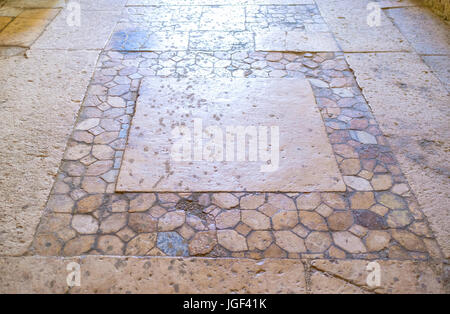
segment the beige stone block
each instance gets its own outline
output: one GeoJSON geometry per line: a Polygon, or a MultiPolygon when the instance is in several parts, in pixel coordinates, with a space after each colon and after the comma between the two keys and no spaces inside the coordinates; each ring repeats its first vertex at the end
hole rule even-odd
{"type": "Polygon", "coordinates": [[[444,56],[422,56],[422,58],[426,64],[430,67],[433,72],[447,89],[450,93],[450,71],[448,70],[448,66],[450,63],[450,55],[446,55],[444,56]]]}
{"type": "Polygon", "coordinates": [[[0,31],[13,19],[10,17],[6,17],[0,16],[0,31]]]}
{"type": "Polygon", "coordinates": [[[393,20],[395,24],[411,45],[419,54],[436,55],[450,55],[450,46],[449,23],[436,16],[429,8],[423,7],[412,7],[410,8],[402,8],[390,9],[386,11],[388,16],[393,20]],[[418,27],[418,21],[420,26],[418,27]]]}
{"type": "Polygon", "coordinates": [[[356,1],[350,0],[317,0],[316,2],[323,17],[328,24],[342,50],[346,52],[396,51],[412,50],[410,46],[405,38],[384,13],[380,10],[380,24],[370,26],[368,22],[369,14],[373,14],[374,9],[368,9],[369,0],[356,1]]]}
{"type": "Polygon", "coordinates": [[[130,130],[130,134],[118,180],[117,191],[300,191],[307,192],[320,190],[331,191],[341,191],[345,189],[308,81],[300,79],[216,79],[212,81],[204,79],[172,79],[146,78],[142,83],[136,111],[130,130]],[[227,130],[231,130],[228,135],[234,135],[233,130],[239,126],[249,126],[260,132],[258,137],[254,137],[253,143],[259,142],[259,148],[265,144],[259,140],[268,129],[261,130],[261,126],[279,128],[279,158],[276,147],[277,133],[266,137],[273,143],[273,154],[268,158],[273,159],[273,171],[267,172],[263,167],[266,163],[260,149],[257,157],[249,162],[250,145],[231,146],[227,144],[227,130]],[[178,157],[172,152],[180,138],[172,132],[176,126],[187,128],[186,137],[188,148],[183,148],[187,157],[178,157]],[[209,130],[213,126],[219,149],[212,149],[217,155],[210,159],[207,140],[197,140],[203,131],[209,130]],[[248,154],[238,161],[240,151],[248,154]],[[232,152],[231,159],[227,153],[227,149],[232,152]],[[193,126],[202,123],[200,129],[193,126]],[[191,96],[187,97],[186,89],[191,96]],[[280,161],[277,168],[277,157],[280,161]],[[204,141],[201,148],[200,141],[204,141]],[[167,115],[167,110],[172,113],[167,115]]]}
{"type": "Polygon", "coordinates": [[[5,46],[12,46],[29,47],[39,36],[43,31],[48,23],[48,20],[41,19],[21,18],[19,17],[14,19],[11,23],[7,25],[5,29],[0,33],[0,45],[5,46]]]}
{"type": "Polygon", "coordinates": [[[300,52],[305,51],[340,51],[340,49],[337,45],[331,33],[323,32],[308,32],[295,30],[291,31],[287,31],[274,29],[262,30],[255,33],[255,49],[258,51],[296,51],[300,52]]]}
{"type": "Polygon", "coordinates": [[[0,251],[2,255],[24,254],[31,241],[60,164],[68,136],[72,130],[79,107],[92,74],[98,53],[93,51],[36,51],[32,50],[27,53],[28,58],[16,56],[0,60],[0,82],[2,98],[6,100],[0,109],[3,120],[0,126],[0,144],[1,158],[0,177],[9,179],[0,181],[0,251]]]}
{"type": "MultiPolygon", "coordinates": [[[[357,288],[361,288],[368,292],[387,293],[412,293],[416,294],[425,293],[444,293],[442,282],[443,276],[443,269],[442,265],[424,262],[406,261],[390,261],[376,260],[380,267],[380,273],[381,285],[378,287],[370,287],[367,283],[367,278],[369,274],[367,267],[371,261],[355,260],[329,261],[325,260],[317,260],[310,262],[315,269],[337,278],[343,279],[344,281],[352,284],[357,288]]],[[[327,283],[316,281],[312,288],[312,292],[321,287],[327,283]]]]}
{"type": "Polygon", "coordinates": [[[268,260],[258,261],[247,259],[231,259],[221,258],[213,260],[202,258],[188,258],[184,259],[164,257],[126,258],[89,256],[82,259],[78,258],[47,258],[37,257],[15,258],[0,258],[0,293],[65,293],[69,292],[66,279],[68,273],[66,267],[71,262],[79,263],[82,271],[81,286],[70,289],[71,293],[127,293],[220,293],[306,293],[306,284],[303,263],[298,260],[268,260]]]}
{"type": "Polygon", "coordinates": [[[67,10],[63,10],[52,22],[46,30],[33,45],[33,48],[46,49],[103,49],[109,39],[114,27],[120,16],[120,11],[89,11],[81,10],[80,21],[79,25],[73,25],[70,15],[71,11],[67,10]]]}
{"type": "Polygon", "coordinates": [[[59,10],[57,9],[25,9],[17,16],[20,18],[36,19],[51,20],[58,14],[59,10]]]}

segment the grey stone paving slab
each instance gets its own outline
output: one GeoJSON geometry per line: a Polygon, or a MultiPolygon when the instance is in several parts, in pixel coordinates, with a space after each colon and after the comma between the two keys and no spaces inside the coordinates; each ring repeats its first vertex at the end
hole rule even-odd
{"type": "Polygon", "coordinates": [[[1,7],[0,10],[0,16],[14,17],[18,15],[22,12],[22,9],[18,8],[8,7],[1,7]]]}
{"type": "Polygon", "coordinates": [[[0,255],[20,255],[24,253],[31,241],[40,218],[62,158],[67,139],[71,131],[84,94],[90,80],[99,53],[94,51],[30,51],[27,58],[15,56],[0,61],[0,104],[0,115],[3,121],[0,125],[0,196],[0,255]]]}
{"type": "Polygon", "coordinates": [[[450,167],[448,155],[449,146],[447,140],[450,136],[449,118],[450,114],[449,104],[450,96],[445,88],[416,54],[410,53],[390,53],[362,54],[347,54],[346,58],[355,73],[358,84],[363,88],[363,93],[373,110],[382,131],[388,138],[395,154],[422,208],[428,219],[447,258],[450,256],[450,231],[447,224],[450,213],[450,204],[448,196],[449,186],[448,175],[450,167]]]}
{"type": "Polygon", "coordinates": [[[380,22],[379,26],[369,26],[368,21],[369,14],[373,14],[374,9],[368,10],[367,6],[370,1],[366,0],[357,1],[351,0],[315,0],[323,17],[328,24],[342,50],[346,52],[370,52],[393,51],[407,51],[411,50],[411,46],[400,32],[386,16],[381,10],[380,12],[380,22]]]}
{"type": "Polygon", "coordinates": [[[246,19],[246,23],[249,29],[257,33],[262,30],[277,28],[282,29],[287,31],[296,29],[301,30],[314,28],[315,31],[329,31],[326,24],[315,5],[299,5],[281,6],[271,5],[267,6],[263,5],[245,5],[246,19]]]}
{"type": "Polygon", "coordinates": [[[136,293],[281,293],[306,293],[306,287],[304,261],[284,259],[261,260],[218,258],[214,259],[202,258],[171,258],[163,257],[141,258],[102,257],[96,256],[83,258],[76,257],[68,259],[32,257],[16,258],[0,258],[0,268],[2,272],[0,279],[0,293],[68,293],[86,293],[90,292],[119,293],[129,292],[136,293]],[[67,265],[73,261],[80,264],[82,272],[81,283],[80,287],[69,288],[66,281],[67,273],[67,265]],[[22,280],[29,277],[29,280],[22,280]]]}
{"type": "MultiPolygon", "coordinates": [[[[181,6],[168,6],[146,7],[137,6],[139,7],[127,7],[124,12],[121,22],[138,23],[143,25],[141,26],[151,26],[153,31],[159,30],[163,27],[167,28],[172,27],[176,29],[186,29],[185,23],[190,26],[189,30],[196,29],[193,25],[198,26],[200,18],[204,9],[204,7],[198,6],[191,6],[187,7],[181,6]]],[[[206,10],[210,7],[205,7],[205,11],[206,10]]]]}
{"type": "Polygon", "coordinates": [[[344,191],[345,187],[340,174],[308,81],[304,79],[203,79],[175,79],[145,78],[141,86],[140,94],[117,184],[116,191],[303,191],[344,191]],[[226,145],[225,129],[251,125],[257,133],[250,134],[258,145],[258,154],[252,158],[250,146],[226,145]],[[183,128],[177,131],[196,135],[196,143],[203,143],[202,146],[188,144],[184,151],[192,150],[184,159],[176,156],[179,140],[176,127],[186,126],[190,131],[183,128]],[[195,119],[200,119],[206,134],[213,134],[218,141],[199,140],[197,136],[204,133],[193,129],[195,119]],[[279,153],[278,155],[276,129],[271,129],[269,138],[267,129],[260,129],[260,126],[277,127],[279,131],[279,153]],[[270,149],[264,143],[264,138],[272,145],[270,149]],[[239,157],[239,152],[244,152],[243,158],[239,157]],[[213,148],[212,143],[217,144],[217,150],[213,148]],[[265,156],[269,151],[274,154],[265,156]]]}
{"type": "Polygon", "coordinates": [[[194,31],[190,32],[189,45],[189,49],[193,50],[210,51],[218,51],[241,50],[249,50],[254,49],[254,44],[253,33],[244,31],[242,32],[236,32],[228,31],[230,32],[214,31],[194,31]]]}
{"type": "Polygon", "coordinates": [[[147,50],[185,50],[188,48],[189,38],[189,33],[181,31],[150,31],[149,29],[138,24],[129,24],[119,23],[114,31],[111,39],[107,46],[107,49],[132,51],[147,50]]]}
{"type": "Polygon", "coordinates": [[[446,87],[449,92],[450,90],[450,55],[445,55],[447,56],[422,56],[422,58],[427,65],[431,68],[433,72],[438,78],[446,87]]]}
{"type": "Polygon", "coordinates": [[[34,44],[32,48],[47,49],[103,49],[107,42],[115,25],[120,17],[120,11],[89,11],[81,10],[80,25],[72,24],[71,14],[71,10],[62,10],[59,15],[55,18],[45,31],[34,44]]]}
{"type": "Polygon", "coordinates": [[[121,20],[122,23],[140,24],[141,28],[148,28],[153,31],[252,31],[256,33],[269,29],[275,28],[285,30],[307,30],[313,32],[329,32],[328,28],[315,5],[301,5],[279,6],[274,5],[218,6],[211,5],[205,6],[137,6],[127,7],[121,20]]]}
{"type": "Polygon", "coordinates": [[[390,18],[391,17],[404,36],[410,43],[415,50],[420,54],[445,54],[450,55],[450,24],[443,20],[433,13],[430,9],[422,7],[415,8],[402,8],[385,10],[390,18]]]}
{"type": "Polygon", "coordinates": [[[367,261],[362,260],[318,261],[287,259],[271,259],[261,260],[220,258],[212,259],[203,258],[155,257],[116,257],[94,256],[66,258],[26,256],[28,257],[0,257],[0,266],[3,272],[0,278],[0,293],[7,293],[184,293],[188,294],[201,293],[354,293],[410,293],[414,294],[431,293],[448,293],[445,286],[445,266],[441,263],[375,260],[380,265],[383,286],[371,289],[367,284],[367,261]],[[82,272],[80,287],[68,288],[67,283],[67,265],[72,262],[80,264],[82,272]],[[304,265],[310,263],[314,266],[305,269],[304,265]]]}
{"type": "Polygon", "coordinates": [[[0,32],[10,21],[11,23],[12,18],[8,17],[4,17],[0,16],[0,32]]]}
{"type": "Polygon", "coordinates": [[[342,50],[338,46],[331,33],[327,32],[311,32],[295,30],[289,31],[279,30],[270,30],[266,31],[262,30],[255,34],[255,47],[257,51],[279,51],[308,52],[317,52],[338,51],[342,50]]]}
{"type": "Polygon", "coordinates": [[[221,7],[212,7],[202,13],[200,20],[199,30],[206,30],[229,31],[239,31],[245,30],[245,8],[241,6],[238,7],[234,6],[229,7],[225,6],[221,7]]]}

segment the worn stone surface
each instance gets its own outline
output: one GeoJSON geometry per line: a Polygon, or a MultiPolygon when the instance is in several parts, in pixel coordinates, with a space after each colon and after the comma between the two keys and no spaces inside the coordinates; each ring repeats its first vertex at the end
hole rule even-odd
{"type": "Polygon", "coordinates": [[[148,210],[154,203],[156,199],[156,197],[154,194],[150,194],[146,193],[147,194],[141,194],[137,196],[137,197],[130,201],[130,212],[140,212],[148,210]]]}
{"type": "Polygon", "coordinates": [[[325,20],[330,27],[338,43],[344,52],[400,51],[410,50],[411,46],[401,33],[393,24],[383,11],[380,12],[380,26],[370,26],[367,21],[368,15],[373,10],[368,10],[367,6],[370,1],[366,0],[356,2],[352,0],[315,0],[325,20]]]}
{"type": "Polygon", "coordinates": [[[328,227],[324,218],[318,214],[313,212],[303,212],[303,211],[299,213],[300,221],[301,223],[307,227],[312,230],[320,231],[324,231],[328,230],[328,227]]]}
{"type": "Polygon", "coordinates": [[[448,65],[450,62],[450,58],[449,54],[444,56],[422,56],[422,58],[426,64],[430,67],[432,71],[438,78],[444,86],[446,86],[447,89],[450,93],[450,72],[448,69],[448,65]]]}
{"type": "Polygon", "coordinates": [[[450,55],[450,36],[448,33],[449,24],[436,16],[430,9],[421,7],[411,7],[409,8],[397,8],[387,10],[387,14],[393,21],[414,49],[420,54],[433,55],[450,55]],[[421,27],[416,27],[418,18],[421,22],[421,27]],[[434,34],[431,36],[428,34],[434,34]]]}
{"type": "Polygon", "coordinates": [[[212,259],[196,258],[186,259],[158,257],[146,258],[121,258],[92,256],[82,259],[78,258],[64,259],[29,257],[17,259],[13,258],[1,258],[1,264],[0,289],[2,293],[12,293],[16,292],[29,293],[62,293],[66,292],[77,293],[97,292],[112,293],[124,293],[128,292],[145,293],[224,293],[233,291],[237,292],[260,293],[299,293],[306,292],[306,285],[303,265],[301,261],[287,260],[273,260],[257,261],[246,259],[233,260],[229,259],[212,259]],[[82,274],[82,286],[75,289],[68,289],[66,281],[67,274],[66,265],[72,261],[80,263],[82,274]],[[168,271],[169,266],[176,271],[168,271]]]}
{"type": "Polygon", "coordinates": [[[332,242],[331,238],[329,234],[324,232],[313,232],[308,235],[308,236],[305,241],[306,246],[311,252],[320,253],[324,252],[325,251],[329,248],[332,243],[332,242]]]}
{"type": "Polygon", "coordinates": [[[184,223],[186,218],[185,216],[185,212],[183,211],[176,211],[172,212],[169,212],[162,216],[158,221],[158,230],[161,231],[170,231],[175,229],[179,227],[184,223]]]}
{"type": "Polygon", "coordinates": [[[299,196],[296,200],[297,206],[300,210],[312,210],[314,209],[321,203],[320,194],[316,193],[306,193],[308,194],[303,194],[299,196]]]}
{"type": "MultiPolygon", "coordinates": [[[[366,270],[367,262],[363,261],[348,261],[348,260],[332,262],[323,260],[311,261],[313,268],[344,280],[366,291],[380,293],[436,293],[444,291],[442,281],[444,275],[443,266],[430,263],[407,261],[375,261],[380,265],[381,275],[381,287],[370,288],[366,282],[368,273],[366,270]]],[[[321,286],[326,285],[326,282],[321,282],[321,286]]]]}
{"type": "Polygon", "coordinates": [[[208,253],[211,252],[217,243],[217,236],[215,231],[203,231],[205,232],[200,232],[196,234],[190,242],[189,245],[189,251],[190,255],[194,256],[199,255],[203,255],[208,253]]]}
{"type": "MultiPolygon", "coordinates": [[[[108,37],[109,42],[101,54],[58,172],[43,216],[27,255],[55,256],[100,255],[126,255],[138,257],[146,261],[145,270],[152,269],[155,262],[145,256],[183,257],[179,261],[188,262],[187,256],[201,256],[215,267],[220,267],[221,257],[227,257],[242,266],[243,257],[258,260],[263,265],[270,259],[301,259],[307,292],[373,293],[402,291],[401,281],[409,283],[408,289],[423,292],[440,290],[423,278],[419,278],[414,267],[405,271],[393,270],[407,277],[395,276],[381,289],[370,288],[346,275],[337,275],[314,266],[312,262],[323,259],[352,261],[347,267],[368,277],[367,264],[372,261],[412,260],[421,261],[435,271],[440,267],[430,260],[442,261],[441,251],[399,165],[365,97],[332,34],[342,35],[340,28],[329,28],[314,1],[290,0],[218,1],[184,0],[181,7],[155,0],[143,1],[137,6],[124,6],[125,0],[82,1],[82,20],[95,15],[112,19],[100,22],[98,32],[91,21],[78,28],[62,27],[68,12],[63,12],[43,35],[43,47],[55,47],[60,53],[73,48],[101,49],[108,37]],[[240,78],[243,86],[253,80],[286,82],[290,80],[305,81],[315,99],[312,103],[320,115],[317,123],[324,129],[331,157],[339,169],[338,176],[331,175],[328,182],[338,182],[344,176],[342,193],[313,188],[307,194],[297,190],[272,193],[252,192],[242,188],[216,193],[191,190],[181,193],[172,191],[153,193],[117,193],[115,189],[135,111],[140,86],[149,78],[164,81],[180,79],[195,83],[200,77],[207,82],[240,78]],[[277,46],[293,51],[257,51],[262,44],[277,50],[277,46]],[[120,23],[113,30],[120,13],[120,23]]],[[[363,1],[348,7],[349,1],[326,4],[337,12],[337,22],[343,25],[349,20],[356,21],[347,34],[359,27],[362,34],[373,34],[364,42],[354,43],[379,47],[381,33],[391,30],[392,24],[382,18],[383,26],[365,30],[363,14],[370,17],[363,1]]],[[[10,23],[17,14],[23,19],[35,17],[49,21],[57,11],[46,9],[55,4],[42,0],[42,9],[0,8],[0,16],[6,16],[10,23]]],[[[183,106],[173,109],[180,114],[178,126],[189,124],[193,109],[202,107],[208,100],[190,92],[191,86],[182,94],[183,106]]],[[[161,108],[151,135],[166,126],[172,132],[176,124],[169,123],[174,113],[161,108]]],[[[399,95],[410,86],[425,95],[429,87],[418,80],[411,86],[399,80],[389,82],[400,88],[399,95]]],[[[23,47],[0,48],[0,58],[5,59],[26,54],[23,47]]],[[[114,274],[124,271],[128,274],[135,272],[127,268],[127,260],[118,258],[114,262],[114,274]]],[[[399,33],[393,32],[386,37],[387,50],[396,48],[399,33]]],[[[439,271],[430,273],[423,267],[419,275],[446,282],[439,271]]],[[[428,153],[434,150],[433,143],[422,139],[418,144],[428,153]]],[[[283,122],[290,113],[274,116],[267,112],[269,121],[283,122]]],[[[210,119],[216,126],[231,119],[217,114],[210,119]]],[[[159,273],[176,272],[175,259],[159,273]]],[[[184,291],[182,285],[169,278],[173,292],[184,291]]],[[[243,125],[252,122],[244,115],[234,121],[243,125]]],[[[267,270],[259,268],[252,278],[262,278],[267,270]]],[[[142,276],[128,279],[142,288],[142,276]]],[[[222,99],[223,112],[234,111],[227,107],[225,95],[222,99]]],[[[162,168],[172,177],[174,169],[167,164],[162,168]]],[[[192,179],[211,176],[202,172],[193,174],[192,179]]],[[[390,65],[386,62],[377,65],[380,73],[390,65]]],[[[240,93],[238,108],[246,99],[246,93],[240,93]]],[[[208,285],[213,277],[208,274],[201,287],[208,285]]],[[[391,4],[378,2],[383,7],[400,5],[393,0],[391,4]]],[[[310,117],[299,114],[298,125],[310,117]]],[[[422,103],[433,105],[433,94],[422,103]]],[[[13,120],[21,127],[24,115],[13,120]]],[[[306,139],[310,130],[304,129],[301,136],[306,139]]],[[[153,155],[147,147],[143,146],[144,154],[153,155]]],[[[408,136],[409,126],[400,125],[408,136]]],[[[35,154],[45,160],[45,151],[35,154]]],[[[56,282],[50,282],[47,287],[59,286],[56,282]]],[[[302,174],[305,170],[299,165],[296,169],[302,174]]],[[[421,106],[417,112],[429,112],[421,106]]],[[[94,273],[88,269],[85,275],[90,276],[94,273]]]]}
{"type": "MultiPolygon", "coordinates": [[[[117,191],[237,191],[241,190],[260,191],[296,191],[329,190],[342,191],[344,187],[321,124],[320,117],[315,107],[309,84],[302,80],[253,79],[249,80],[235,79],[210,80],[192,79],[181,80],[167,79],[162,80],[145,78],[142,84],[137,104],[137,111],[132,123],[130,136],[119,175],[117,191]],[[229,144],[224,145],[226,128],[233,128],[241,125],[249,125],[254,127],[256,131],[261,125],[279,128],[279,147],[286,147],[271,157],[273,169],[260,168],[265,164],[259,156],[258,162],[243,163],[225,153],[229,144]],[[189,135],[187,141],[188,148],[182,148],[181,152],[188,155],[182,158],[175,156],[174,148],[179,155],[180,147],[169,145],[181,140],[172,134],[172,127],[178,125],[183,119],[184,112],[174,110],[186,101],[184,91],[190,86],[190,92],[196,101],[203,99],[200,106],[191,109],[190,117],[186,123],[190,134],[195,132],[195,119],[201,119],[204,128],[215,126],[219,128],[216,135],[220,151],[215,153],[220,154],[209,162],[206,148],[193,145],[194,141],[189,135]],[[145,116],[158,114],[159,107],[174,108],[172,115],[149,120],[145,116]],[[296,118],[278,125],[277,120],[284,116],[286,120],[297,115],[302,117],[302,124],[296,118]],[[226,106],[240,107],[230,112],[226,106]],[[215,169],[218,162],[222,162],[220,168],[215,169]],[[200,156],[196,156],[196,149],[200,150],[200,156]],[[154,134],[153,129],[159,129],[158,134],[154,134]],[[277,90],[276,94],[267,91],[277,90]]],[[[235,158],[239,158],[239,149],[235,158]]]]}
{"type": "Polygon", "coordinates": [[[297,225],[299,219],[297,211],[291,211],[281,210],[273,216],[272,217],[272,226],[274,230],[279,230],[288,229],[292,228],[297,225]]]}
{"type": "Polygon", "coordinates": [[[389,54],[353,54],[346,57],[356,75],[357,80],[362,87],[365,95],[372,107],[383,132],[389,136],[389,140],[403,170],[423,210],[428,218],[440,244],[445,252],[446,257],[450,255],[450,237],[447,225],[449,214],[448,197],[445,196],[448,190],[448,182],[446,174],[448,167],[446,145],[441,139],[450,137],[447,118],[449,96],[445,88],[418,56],[406,53],[391,53],[389,54]],[[427,106],[427,115],[423,116],[423,103],[429,103],[429,99],[433,100],[432,105],[427,106]],[[371,67],[366,66],[371,63],[371,67]]]}
{"type": "Polygon", "coordinates": [[[255,39],[255,49],[258,51],[330,51],[340,51],[340,50],[333,36],[330,32],[309,32],[293,30],[292,31],[280,30],[274,30],[264,31],[264,30],[257,33],[255,39]]]}
{"type": "MultiPolygon", "coordinates": [[[[90,212],[125,243],[140,233],[158,232],[158,223],[164,238],[179,238],[174,233],[169,237],[164,232],[173,230],[185,240],[182,251],[187,252],[186,246],[198,232],[220,230],[234,231],[248,242],[244,251],[231,251],[218,244],[202,256],[265,258],[274,257],[303,258],[341,258],[348,257],[370,259],[380,257],[425,259],[439,255],[434,244],[419,234],[431,252],[421,253],[401,248],[395,241],[385,250],[368,253],[349,253],[333,243],[326,252],[317,252],[311,242],[303,253],[291,253],[274,243],[260,242],[261,246],[269,245],[264,251],[248,244],[255,231],[264,231],[264,236],[274,238],[273,230],[291,231],[304,241],[312,231],[330,232],[331,228],[347,230],[364,243],[369,231],[390,228],[407,228],[412,222],[422,222],[423,216],[417,206],[388,146],[385,141],[347,66],[341,53],[303,53],[259,52],[255,53],[240,51],[231,54],[196,52],[186,54],[179,52],[127,52],[107,51],[101,55],[101,66],[95,74],[77,124],[89,130],[76,130],[69,144],[61,172],[54,187],[49,208],[53,213],[46,216],[36,237],[46,239],[55,246],[45,247],[46,241],[35,241],[30,252],[41,252],[46,255],[65,253],[58,248],[76,235],[69,223],[51,239],[47,236],[55,230],[45,222],[58,213],[77,213],[77,202],[91,193],[103,193],[104,199],[99,208],[90,212]],[[348,193],[265,193],[243,192],[223,193],[114,193],[115,183],[121,163],[141,76],[166,76],[175,65],[184,69],[195,60],[196,71],[211,71],[216,65],[227,72],[217,72],[218,76],[250,68],[258,71],[269,65],[275,71],[287,71],[288,78],[307,74],[317,101],[336,160],[342,170],[342,165],[347,158],[360,167],[351,174],[352,183],[377,181],[386,182],[391,178],[393,186],[387,190],[372,192],[354,192],[352,188],[359,185],[347,186],[348,193]],[[110,213],[122,213],[131,212],[126,226],[114,223],[116,215],[110,219],[110,213]],[[361,130],[377,138],[376,143],[368,141],[368,135],[361,136],[361,130]],[[347,219],[342,227],[339,217],[345,210],[347,219]],[[242,69],[233,71],[228,68],[231,63],[242,69]],[[186,211],[186,220],[176,219],[186,211]],[[305,221],[299,221],[299,211],[303,217],[305,221]],[[356,208],[354,196],[359,203],[356,208]]],[[[145,254],[152,255],[176,255],[178,251],[155,247],[145,254]]],[[[98,248],[94,247],[86,254],[98,254],[98,248]]]]}
{"type": "Polygon", "coordinates": [[[244,197],[240,200],[240,207],[243,209],[255,209],[264,204],[265,200],[265,196],[262,194],[258,195],[251,195],[244,197]]]}
{"type": "Polygon", "coordinates": [[[144,213],[131,213],[129,216],[129,220],[128,225],[129,223],[130,228],[137,232],[153,232],[157,230],[157,228],[158,220],[154,218],[148,214],[144,213]]]}
{"type": "Polygon", "coordinates": [[[110,233],[117,232],[125,226],[126,226],[127,222],[127,214],[125,213],[114,213],[116,214],[111,214],[110,216],[103,220],[101,224],[100,223],[100,228],[101,232],[106,233],[110,233]]]}
{"type": "Polygon", "coordinates": [[[250,250],[258,249],[259,250],[264,250],[269,247],[269,245],[273,242],[273,238],[270,232],[268,231],[253,231],[248,237],[248,241],[247,239],[248,245],[250,250]]]}
{"type": "Polygon", "coordinates": [[[138,256],[144,256],[149,255],[150,251],[155,247],[157,234],[155,233],[144,233],[138,235],[130,241],[129,242],[126,247],[126,253],[127,255],[138,256]]]}
{"type": "Polygon", "coordinates": [[[153,257],[139,258],[130,257],[126,258],[90,256],[82,259],[78,257],[61,259],[52,257],[18,257],[1,258],[0,288],[2,293],[86,293],[90,292],[105,293],[124,293],[128,292],[143,293],[226,293],[232,291],[254,293],[304,293],[309,289],[311,293],[358,293],[362,292],[393,293],[445,293],[442,278],[444,271],[442,266],[422,262],[400,261],[379,261],[381,272],[381,287],[373,289],[367,286],[366,280],[368,273],[366,269],[367,262],[348,260],[333,262],[318,260],[312,262],[311,279],[308,289],[305,278],[305,269],[301,260],[279,260],[275,259],[259,261],[244,259],[235,260],[225,259],[216,259],[212,264],[211,259],[197,258],[186,259],[153,257]],[[69,289],[66,282],[67,273],[66,266],[73,261],[81,264],[82,274],[81,280],[84,284],[80,287],[69,289]],[[175,271],[171,272],[166,271],[170,265],[175,271]],[[255,273],[259,275],[255,281],[255,273]],[[183,272],[176,271],[183,268],[183,272]]]}
{"type": "Polygon", "coordinates": [[[232,228],[236,226],[240,220],[241,218],[241,214],[239,210],[227,210],[218,215],[215,220],[216,224],[219,229],[232,228]]]}
{"type": "Polygon", "coordinates": [[[63,10],[55,19],[33,45],[33,48],[42,49],[103,49],[105,46],[112,32],[114,26],[120,17],[120,11],[100,11],[80,10],[80,26],[69,26],[67,21],[72,19],[70,10],[63,10]]]}
{"type": "Polygon", "coordinates": [[[6,101],[1,107],[0,112],[4,120],[0,128],[0,159],[2,164],[0,176],[9,180],[0,180],[0,225],[1,233],[0,250],[1,254],[21,255],[30,243],[48,196],[63,154],[66,141],[74,123],[75,116],[89,81],[98,52],[90,51],[72,51],[68,52],[52,51],[32,51],[27,58],[20,56],[0,60],[0,80],[2,87],[1,98],[6,101]],[[20,116],[21,122],[16,124],[20,116]]]}
{"type": "Polygon", "coordinates": [[[342,231],[346,230],[352,226],[354,221],[353,217],[351,212],[345,211],[347,212],[336,212],[331,215],[327,218],[328,225],[332,231],[342,231]]]}

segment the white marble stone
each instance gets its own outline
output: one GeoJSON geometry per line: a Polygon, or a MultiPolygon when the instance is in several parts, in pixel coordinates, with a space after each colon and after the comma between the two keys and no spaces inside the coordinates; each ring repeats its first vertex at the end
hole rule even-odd
{"type": "Polygon", "coordinates": [[[172,79],[146,78],[142,83],[128,142],[117,185],[117,191],[300,191],[304,192],[317,191],[344,191],[345,187],[335,161],[309,82],[304,79],[172,79]],[[253,161],[249,161],[250,145],[245,146],[243,152],[247,154],[242,160],[237,161],[240,144],[235,147],[226,144],[226,127],[251,126],[258,134],[258,139],[253,137],[259,148],[263,150],[265,146],[260,138],[264,133],[259,127],[279,127],[279,155],[275,144],[272,131],[268,137],[268,142],[272,144],[271,151],[275,153],[266,159],[259,150],[253,161]],[[207,153],[207,140],[203,140],[204,155],[200,146],[199,154],[194,151],[199,146],[193,145],[195,119],[200,119],[205,131],[207,127],[216,126],[216,139],[220,138],[223,142],[213,159],[207,153]],[[179,142],[172,132],[183,125],[189,130],[180,130],[189,136],[188,148],[191,150],[186,160],[178,161],[172,150],[179,142]],[[272,169],[266,169],[267,159],[271,159],[272,169]],[[228,157],[227,149],[231,149],[232,157],[228,157]]]}

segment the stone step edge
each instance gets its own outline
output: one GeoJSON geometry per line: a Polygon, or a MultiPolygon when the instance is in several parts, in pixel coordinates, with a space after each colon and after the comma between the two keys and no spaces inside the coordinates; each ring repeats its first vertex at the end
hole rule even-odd
{"type": "Polygon", "coordinates": [[[230,258],[128,257],[98,256],[56,257],[25,256],[27,257],[0,257],[0,293],[184,293],[188,294],[207,293],[448,293],[450,265],[437,262],[377,260],[373,261],[355,260],[310,260],[272,259],[257,260],[230,258]],[[380,278],[379,287],[373,287],[378,274],[380,278]],[[78,277],[80,285],[69,287],[67,283],[76,284],[78,277]]]}

